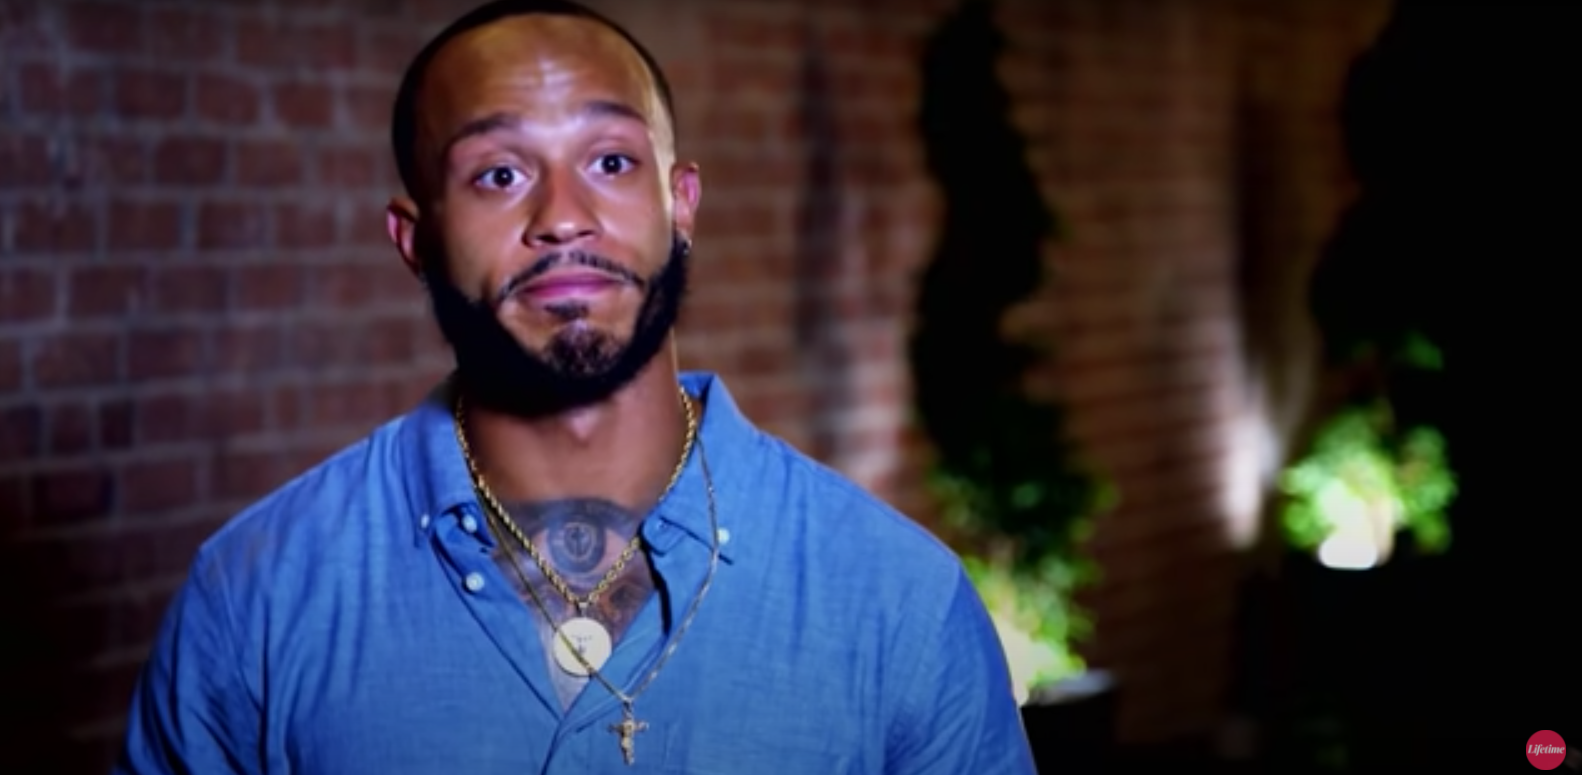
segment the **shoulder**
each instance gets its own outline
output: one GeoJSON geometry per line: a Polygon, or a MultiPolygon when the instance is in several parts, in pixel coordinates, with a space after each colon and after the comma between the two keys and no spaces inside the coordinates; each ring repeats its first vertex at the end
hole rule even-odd
{"type": "Polygon", "coordinates": [[[234,584],[255,583],[262,580],[289,577],[297,569],[339,558],[335,556],[360,551],[371,537],[370,530],[379,514],[394,519],[404,510],[391,508],[400,490],[391,486],[400,480],[401,460],[398,440],[407,415],[389,421],[367,435],[347,445],[235,513],[199,547],[194,565],[218,564],[224,568],[224,577],[234,584]]]}
{"type": "Polygon", "coordinates": [[[768,463],[764,481],[779,491],[785,505],[773,519],[781,539],[791,539],[808,549],[805,561],[839,573],[913,612],[928,611],[924,618],[942,620],[967,577],[959,556],[933,533],[843,474],[801,452],[775,436],[759,434],[768,463]]]}
{"type": "Polygon", "coordinates": [[[837,471],[809,457],[776,437],[760,434],[765,464],[763,503],[779,506],[755,520],[770,540],[773,569],[764,584],[770,589],[787,576],[809,579],[789,583],[816,585],[837,620],[863,622],[884,636],[890,659],[916,675],[935,669],[937,660],[960,660],[982,666],[986,685],[1000,686],[1003,654],[996,629],[958,554],[930,531],[837,471]]]}
{"type": "Polygon", "coordinates": [[[713,466],[721,478],[721,499],[734,513],[722,516],[722,524],[746,540],[732,543],[734,554],[756,554],[765,559],[791,562],[820,570],[844,565],[839,577],[857,582],[911,585],[911,589],[948,595],[965,573],[956,554],[927,530],[844,475],[754,424],[739,408],[722,381],[714,375],[696,373],[682,375],[691,391],[708,396],[702,436],[719,455],[713,466]]]}

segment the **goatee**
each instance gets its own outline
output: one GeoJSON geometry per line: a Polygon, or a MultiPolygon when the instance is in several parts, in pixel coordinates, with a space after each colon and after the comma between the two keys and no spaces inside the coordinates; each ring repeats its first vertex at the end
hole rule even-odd
{"type": "Polygon", "coordinates": [[[628,384],[658,354],[679,317],[688,282],[689,244],[676,234],[666,263],[651,277],[641,277],[608,258],[580,250],[550,253],[505,283],[493,299],[471,300],[451,282],[443,260],[426,260],[423,274],[439,328],[455,352],[457,385],[470,402],[497,411],[523,417],[538,417],[596,403],[628,384]],[[527,281],[553,268],[571,264],[588,265],[631,283],[644,293],[630,337],[623,341],[611,333],[579,323],[589,312],[580,301],[548,306],[548,311],[564,323],[540,353],[525,347],[501,324],[495,312],[497,303],[527,281]]]}

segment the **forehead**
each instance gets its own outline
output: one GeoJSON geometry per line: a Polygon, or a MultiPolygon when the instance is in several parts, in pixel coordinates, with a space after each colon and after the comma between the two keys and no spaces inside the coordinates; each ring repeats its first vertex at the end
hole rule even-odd
{"type": "Polygon", "coordinates": [[[574,113],[591,99],[623,103],[645,117],[651,128],[663,127],[664,115],[655,82],[639,53],[619,33],[594,20],[572,17],[530,14],[508,17],[467,32],[446,43],[430,63],[419,91],[418,109],[421,132],[431,138],[443,137],[460,125],[484,115],[511,113],[530,120],[549,120],[574,113]]]}

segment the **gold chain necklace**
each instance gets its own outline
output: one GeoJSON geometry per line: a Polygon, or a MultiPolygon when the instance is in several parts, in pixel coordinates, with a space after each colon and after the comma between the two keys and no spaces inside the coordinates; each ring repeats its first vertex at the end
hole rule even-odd
{"type": "MultiPolygon", "coordinates": [[[[707,509],[710,527],[710,561],[705,575],[685,615],[674,632],[667,647],[641,682],[631,692],[624,692],[603,676],[584,654],[585,646],[573,643],[562,626],[554,623],[554,617],[525,574],[509,541],[502,541],[510,564],[535,605],[554,629],[558,640],[557,651],[563,649],[573,655],[583,668],[621,702],[622,721],[609,727],[609,731],[618,735],[624,761],[629,767],[635,763],[635,734],[647,730],[648,724],[635,717],[635,701],[657,677],[663,667],[674,653],[697,614],[714,578],[720,558],[720,544],[714,485],[703,444],[696,436],[696,419],[689,398],[683,389],[680,394],[687,409],[689,428],[687,449],[696,441],[707,499],[707,509]]],[[[509,518],[486,488],[472,461],[465,439],[465,430],[458,400],[457,432],[476,490],[484,496],[486,517],[496,529],[509,518]]],[[[520,532],[513,530],[512,535],[525,549],[532,546],[520,532]]],[[[680,472],[679,467],[666,492],[675,484],[680,472]]]]}
{"type": "MultiPolygon", "coordinates": [[[[512,519],[487,485],[473,458],[464,429],[463,402],[458,398],[455,409],[457,433],[463,456],[480,495],[490,508],[497,513],[506,530],[519,542],[551,585],[577,609],[579,617],[585,617],[587,611],[623,572],[641,544],[641,534],[635,532],[611,568],[585,598],[579,597],[562,577],[535,548],[532,542],[512,519]]],[[[660,498],[662,500],[674,487],[684,468],[696,438],[698,422],[691,400],[682,388],[677,388],[686,419],[686,436],[681,455],[660,498]]]]}

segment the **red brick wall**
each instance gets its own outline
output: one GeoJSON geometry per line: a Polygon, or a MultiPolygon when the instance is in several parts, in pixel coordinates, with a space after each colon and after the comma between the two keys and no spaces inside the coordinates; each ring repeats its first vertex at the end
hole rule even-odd
{"type": "Polygon", "coordinates": [[[1004,16],[1020,48],[1007,67],[1048,199],[1066,220],[1069,234],[1048,251],[1053,281],[1015,320],[1016,326],[1053,337],[1058,355],[1036,382],[1039,390],[1066,400],[1082,450],[1119,488],[1120,504],[1097,524],[1092,546],[1105,578],[1087,599],[1098,620],[1090,661],[1118,672],[1124,687],[1120,732],[1125,740],[1143,742],[1211,733],[1220,721],[1236,583],[1259,526],[1261,496],[1307,407],[1314,378],[1314,335],[1303,305],[1306,273],[1349,191],[1335,120],[1344,68],[1382,22],[1383,3],[1098,0],[1037,5],[1004,16]]]}
{"type": "MultiPolygon", "coordinates": [[[[388,102],[405,59],[467,2],[101,2],[0,0],[0,591],[27,650],[0,671],[18,716],[0,725],[18,736],[67,729],[89,763],[116,734],[130,682],[164,602],[198,542],[241,505],[410,404],[448,365],[421,296],[384,240],[380,208],[396,184],[386,147],[388,102]]],[[[1071,229],[1047,254],[1058,278],[1014,323],[1057,337],[1061,355],[1038,383],[1073,403],[1076,435],[1096,464],[1122,487],[1123,505],[1102,520],[1095,547],[1109,577],[1092,597],[1101,628],[1091,655],[1129,682],[1122,733],[1143,741],[1209,729],[1219,709],[1235,558],[1228,542],[1236,408],[1261,394],[1279,437],[1303,412],[1311,334],[1289,303],[1347,188],[1330,117],[1345,62],[1371,35],[1381,3],[1072,0],[1010,3],[1002,14],[1014,45],[1003,67],[1049,199],[1071,229]],[[1238,227],[1252,201],[1257,230],[1238,227]]],[[[684,153],[700,159],[706,184],[697,247],[697,286],[681,336],[686,366],[721,371],[753,418],[928,521],[916,476],[922,451],[909,431],[904,343],[913,275],[928,257],[939,207],[913,127],[920,45],[948,2],[597,2],[651,43],[676,83],[684,153]]]]}

